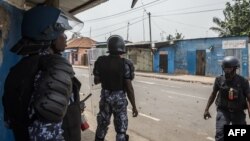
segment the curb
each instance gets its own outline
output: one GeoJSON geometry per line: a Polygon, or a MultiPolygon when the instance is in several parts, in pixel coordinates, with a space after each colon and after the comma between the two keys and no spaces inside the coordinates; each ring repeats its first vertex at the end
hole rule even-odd
{"type": "Polygon", "coordinates": [[[187,80],[175,78],[171,78],[158,76],[146,75],[141,74],[137,74],[135,73],[136,76],[147,77],[161,79],[174,81],[178,81],[190,83],[198,83],[206,85],[213,85],[213,83],[209,82],[204,82],[192,80],[187,80]]]}
{"type": "MultiPolygon", "coordinates": [[[[213,85],[213,83],[209,82],[205,82],[194,80],[187,80],[176,78],[165,77],[153,75],[151,75],[137,74],[135,71],[135,75],[138,76],[145,77],[154,78],[167,80],[176,81],[191,83],[198,83],[206,85],[213,85]]],[[[73,68],[77,68],[88,69],[88,67],[82,66],[73,66],[73,68]]]]}

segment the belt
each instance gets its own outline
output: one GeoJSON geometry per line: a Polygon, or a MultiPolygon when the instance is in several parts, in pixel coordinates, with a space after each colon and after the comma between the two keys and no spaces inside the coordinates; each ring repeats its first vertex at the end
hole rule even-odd
{"type": "Polygon", "coordinates": [[[243,111],[245,110],[241,109],[236,109],[223,107],[218,107],[218,109],[219,109],[230,112],[236,112],[244,110],[243,111]]]}

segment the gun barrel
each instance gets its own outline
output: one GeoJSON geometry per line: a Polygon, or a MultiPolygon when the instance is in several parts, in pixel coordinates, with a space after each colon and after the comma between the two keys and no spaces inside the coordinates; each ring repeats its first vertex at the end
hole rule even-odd
{"type": "Polygon", "coordinates": [[[90,93],[87,97],[80,101],[80,109],[83,111],[85,107],[85,101],[93,94],[90,93]]]}
{"type": "Polygon", "coordinates": [[[80,101],[81,102],[85,102],[92,94],[91,92],[87,97],[80,101]]]}

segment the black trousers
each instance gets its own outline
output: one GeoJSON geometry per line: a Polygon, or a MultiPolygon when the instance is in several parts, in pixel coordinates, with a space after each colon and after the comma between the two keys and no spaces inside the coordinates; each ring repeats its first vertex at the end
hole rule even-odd
{"type": "Polygon", "coordinates": [[[244,111],[243,110],[235,111],[234,112],[229,110],[217,108],[216,125],[216,131],[215,140],[218,141],[224,141],[224,125],[231,125],[229,124],[236,125],[234,124],[246,125],[246,115],[244,111]]]}

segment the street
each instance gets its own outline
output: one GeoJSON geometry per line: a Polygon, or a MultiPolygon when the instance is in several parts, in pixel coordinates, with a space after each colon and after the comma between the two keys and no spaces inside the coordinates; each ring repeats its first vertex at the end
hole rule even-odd
{"type": "MultiPolygon", "coordinates": [[[[212,118],[208,120],[203,120],[203,112],[212,89],[212,86],[195,83],[180,82],[150,78],[142,77],[137,76],[133,82],[135,92],[137,108],[138,108],[140,114],[137,118],[133,118],[131,112],[131,105],[128,106],[129,126],[128,132],[140,136],[146,140],[153,141],[181,141],[185,140],[190,141],[205,141],[214,140],[215,128],[215,119],[216,113],[214,104],[211,106],[210,111],[212,118]]],[[[82,83],[82,87],[81,92],[85,94],[90,93],[88,69],[83,69],[75,68],[76,75],[82,83]]],[[[93,93],[92,99],[86,102],[87,110],[95,115],[98,111],[98,104],[100,93],[100,89],[90,91],[93,93]]],[[[110,126],[109,132],[113,131],[113,126],[110,126]]],[[[249,118],[247,122],[249,123],[249,118]]]]}

